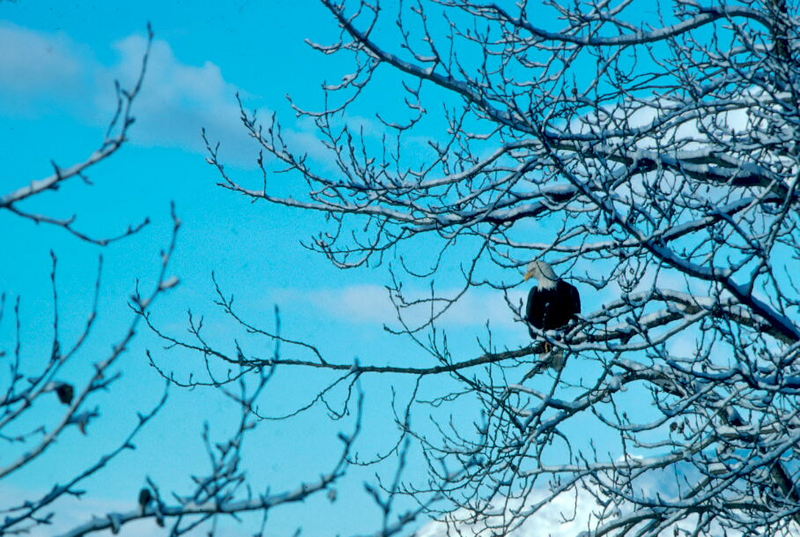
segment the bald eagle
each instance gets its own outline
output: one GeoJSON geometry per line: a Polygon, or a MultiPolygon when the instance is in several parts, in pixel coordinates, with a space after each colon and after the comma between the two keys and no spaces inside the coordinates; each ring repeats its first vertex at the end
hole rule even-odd
{"type": "MultiPolygon", "coordinates": [[[[537,286],[532,288],[529,293],[526,310],[526,321],[532,326],[541,330],[554,330],[564,327],[579,314],[581,310],[580,297],[577,289],[572,285],[558,278],[550,265],[543,261],[535,260],[529,264],[525,279],[535,278],[538,282],[537,286]]],[[[530,336],[535,338],[535,333],[529,327],[530,336]]]]}

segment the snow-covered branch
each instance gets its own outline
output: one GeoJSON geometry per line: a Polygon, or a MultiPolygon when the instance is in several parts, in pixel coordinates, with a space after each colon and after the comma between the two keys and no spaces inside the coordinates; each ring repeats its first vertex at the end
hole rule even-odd
{"type": "MultiPolygon", "coordinates": [[[[264,150],[253,178],[226,169],[214,144],[207,144],[221,187],[244,197],[326,214],[328,225],[306,243],[340,268],[388,266],[399,327],[392,330],[418,350],[414,361],[374,359],[359,349],[359,362],[329,356],[318,342],[292,340],[284,357],[269,357],[255,347],[208,339],[190,319],[190,337],[181,339],[151,322],[151,327],[174,348],[249,368],[306,368],[329,376],[285,419],[321,404],[336,417],[346,412],[355,380],[381,374],[414,379],[414,394],[395,419],[399,445],[412,440],[428,467],[428,479],[405,485],[403,493],[412,498],[442,495],[450,505],[428,510],[454,533],[511,534],[568,494],[593,499],[600,507],[583,535],[759,535],[798,531],[800,340],[800,228],[797,184],[800,177],[800,11],[785,0],[673,1],[656,8],[648,1],[520,2],[512,7],[494,3],[437,1],[394,6],[322,0],[341,32],[333,43],[310,46],[353,63],[339,83],[323,85],[325,108],[311,111],[292,101],[296,113],[314,127],[320,146],[310,149],[293,145],[288,126],[276,117],[261,120],[241,106],[243,127],[264,150]],[[517,295],[528,288],[520,272],[533,259],[544,259],[581,292],[583,313],[559,331],[526,327],[517,295]],[[533,337],[529,344],[507,346],[489,326],[471,355],[453,342],[440,320],[476,287],[505,296],[509,317],[533,337]],[[399,104],[365,127],[364,112],[396,90],[399,104]],[[410,296],[410,280],[431,288],[430,297],[410,296]],[[429,313],[421,323],[410,313],[423,308],[429,313]],[[340,407],[328,404],[334,393],[342,396],[340,407]],[[658,475],[657,494],[645,482],[658,475]],[[454,273],[460,282],[441,284],[454,273]]],[[[242,317],[225,298],[218,301],[233,328],[269,341],[279,336],[242,317]]],[[[230,379],[179,379],[162,370],[175,383],[228,383],[230,379]]]]}

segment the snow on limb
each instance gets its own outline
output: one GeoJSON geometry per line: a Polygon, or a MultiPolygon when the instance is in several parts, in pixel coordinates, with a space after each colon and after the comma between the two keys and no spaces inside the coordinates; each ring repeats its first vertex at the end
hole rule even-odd
{"type": "MultiPolygon", "coordinates": [[[[800,254],[798,178],[800,174],[800,11],[786,0],[719,2],[672,1],[656,8],[648,1],[561,3],[522,2],[510,8],[483,2],[442,0],[388,8],[361,1],[343,4],[322,0],[341,30],[337,41],[313,47],[352,62],[341,82],[323,86],[325,108],[312,111],[293,101],[295,112],[314,123],[330,157],[323,162],[288,141],[276,116],[262,122],[242,107],[243,127],[274,161],[259,160],[259,174],[250,178],[229,171],[209,143],[209,162],[218,170],[220,186],[244,197],[325,214],[328,223],[305,243],[340,268],[385,266],[402,336],[419,354],[388,359],[360,352],[358,360],[328,356],[313,343],[291,342],[297,354],[283,360],[205,340],[197,330],[184,340],[153,326],[170,345],[229,363],[278,368],[313,368],[329,380],[298,412],[322,403],[329,394],[375,374],[414,380],[414,392],[393,410],[398,446],[411,442],[428,469],[426,478],[388,488],[389,496],[446,498],[427,511],[444,524],[457,512],[475,535],[509,534],[536,518],[538,509],[585,490],[603,507],[582,535],[787,535],[800,525],[799,459],[800,289],[796,267],[800,254]],[[522,333],[527,332],[518,295],[526,290],[520,270],[534,259],[544,259],[581,292],[583,311],[575,322],[558,331],[531,330],[531,343],[510,345],[490,323],[472,350],[443,325],[443,313],[478,286],[502,294],[522,333]],[[384,129],[370,133],[348,126],[346,118],[386,95],[385,72],[403,105],[375,114],[384,129]],[[644,487],[642,478],[655,471],[669,476],[670,494],[644,487]],[[408,281],[427,284],[429,297],[410,296],[408,281]],[[567,363],[555,373],[544,366],[558,353],[567,363]],[[421,322],[409,314],[411,307],[428,307],[429,318],[421,322]]],[[[220,301],[233,326],[252,334],[254,323],[236,313],[232,300],[220,301]]]]}

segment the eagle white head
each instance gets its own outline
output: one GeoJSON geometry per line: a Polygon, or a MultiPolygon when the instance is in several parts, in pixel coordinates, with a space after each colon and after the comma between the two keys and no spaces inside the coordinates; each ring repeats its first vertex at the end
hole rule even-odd
{"type": "Polygon", "coordinates": [[[531,277],[537,279],[538,283],[538,287],[548,289],[556,288],[558,278],[551,266],[547,263],[541,260],[533,260],[528,266],[524,278],[527,282],[531,277]]]}

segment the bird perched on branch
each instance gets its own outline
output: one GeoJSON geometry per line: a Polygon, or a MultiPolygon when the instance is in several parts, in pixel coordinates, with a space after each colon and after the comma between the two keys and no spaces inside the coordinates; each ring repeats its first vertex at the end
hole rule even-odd
{"type": "MultiPolygon", "coordinates": [[[[526,308],[526,320],[529,325],[529,331],[533,339],[537,336],[531,328],[531,326],[541,330],[556,330],[565,326],[579,314],[581,310],[580,297],[577,288],[561,279],[557,276],[550,265],[540,260],[534,260],[528,266],[524,279],[536,278],[538,285],[530,290],[526,308]]],[[[551,351],[551,346],[545,343],[545,352],[551,351]]]]}

